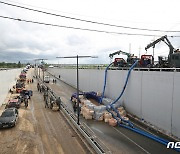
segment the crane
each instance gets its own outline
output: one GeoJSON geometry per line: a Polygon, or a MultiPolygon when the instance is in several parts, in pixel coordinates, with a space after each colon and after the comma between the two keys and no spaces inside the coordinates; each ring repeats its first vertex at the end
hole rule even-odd
{"type": "Polygon", "coordinates": [[[134,54],[128,53],[120,50],[115,52],[114,52],[110,54],[109,55],[110,58],[112,59],[114,55],[118,55],[123,54],[127,56],[127,62],[122,58],[115,58],[114,62],[113,63],[115,67],[117,66],[122,67],[129,66],[133,64],[136,60],[139,60],[136,55],[135,57],[134,54]]]}
{"type": "Polygon", "coordinates": [[[159,64],[157,64],[161,67],[180,67],[180,54],[179,50],[174,48],[170,41],[168,39],[166,34],[165,36],[163,36],[151,43],[146,46],[148,47],[145,47],[145,50],[149,49],[151,47],[155,48],[155,45],[160,42],[163,41],[169,48],[169,53],[168,58],[165,58],[165,59],[161,56],[158,57],[159,61],[159,64]]]}
{"type": "Polygon", "coordinates": [[[128,56],[126,57],[133,57],[134,55],[135,54],[131,54],[120,50],[118,51],[117,51],[111,54],[109,54],[109,57],[112,59],[114,55],[118,55],[123,54],[128,56]]]}
{"type": "Polygon", "coordinates": [[[155,48],[155,45],[161,41],[162,41],[166,44],[167,44],[170,50],[169,53],[169,55],[173,54],[175,49],[174,48],[169,40],[168,41],[167,35],[163,36],[162,37],[147,45],[147,47],[145,47],[146,52],[148,48],[149,49],[151,47],[155,48]]]}

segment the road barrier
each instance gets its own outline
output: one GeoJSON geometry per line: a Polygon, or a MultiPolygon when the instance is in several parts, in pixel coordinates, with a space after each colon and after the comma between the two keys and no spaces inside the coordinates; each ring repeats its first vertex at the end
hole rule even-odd
{"type": "MultiPolygon", "coordinates": [[[[62,114],[69,120],[67,120],[74,130],[73,125],[81,134],[91,146],[98,154],[111,154],[111,151],[100,141],[89,127],[84,123],[77,124],[77,115],[76,115],[69,110],[67,106],[66,106],[64,102],[61,102],[61,108],[62,114]]],[[[48,89],[48,95],[52,97],[54,101],[59,97],[52,89],[47,86],[47,84],[43,83],[41,79],[39,77],[38,80],[41,85],[42,83],[43,88],[48,89]]]]}

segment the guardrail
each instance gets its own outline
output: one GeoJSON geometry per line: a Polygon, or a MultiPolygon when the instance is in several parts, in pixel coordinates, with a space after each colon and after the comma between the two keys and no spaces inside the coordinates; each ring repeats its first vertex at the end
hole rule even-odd
{"type": "MultiPolygon", "coordinates": [[[[166,71],[171,72],[180,72],[180,68],[140,68],[136,67],[132,69],[135,71],[165,71],[168,72],[166,71]]],[[[131,68],[127,67],[110,67],[109,70],[128,70],[131,68]]]]}
{"type": "MultiPolygon", "coordinates": [[[[77,116],[73,113],[68,108],[63,101],[62,103],[61,101],[61,110],[66,117],[68,118],[68,123],[70,119],[72,125],[81,133],[81,134],[91,146],[98,154],[111,154],[111,151],[100,141],[89,127],[84,123],[80,123],[80,125],[77,124],[77,116]]],[[[46,88],[48,87],[48,93],[55,101],[58,97],[57,94],[55,92],[44,83],[42,81],[39,77],[38,79],[40,83],[41,84],[46,88]]]]}
{"type": "MultiPolygon", "coordinates": [[[[180,68],[146,68],[136,67],[132,70],[135,71],[158,71],[173,72],[180,72],[180,68]]],[[[106,68],[107,67],[102,67],[103,66],[99,67],[91,67],[93,68],[87,67],[79,67],[79,69],[92,69],[101,70],[105,70],[106,68]]],[[[131,68],[127,67],[109,67],[108,71],[109,70],[128,70],[131,68]]],[[[72,67],[55,67],[53,68],[62,69],[76,69],[76,67],[74,66],[72,67]]]]}

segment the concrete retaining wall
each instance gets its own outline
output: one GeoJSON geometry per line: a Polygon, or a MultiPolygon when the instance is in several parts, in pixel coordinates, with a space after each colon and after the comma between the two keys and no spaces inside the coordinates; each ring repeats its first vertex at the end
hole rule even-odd
{"type": "Polygon", "coordinates": [[[18,77],[21,71],[21,69],[10,69],[8,70],[1,70],[0,73],[0,105],[2,105],[3,104],[6,97],[10,88],[12,88],[13,85],[15,85],[17,77],[18,77]]]}
{"type": "MultiPolygon", "coordinates": [[[[180,138],[180,123],[178,118],[180,117],[180,72],[160,72],[136,71],[132,71],[127,87],[123,96],[120,101],[125,107],[128,112],[139,117],[164,130],[168,133],[170,133],[180,138]]],[[[102,92],[104,80],[104,70],[85,70],[81,69],[83,70],[79,70],[79,74],[80,88],[83,91],[98,91],[102,92]]],[[[114,99],[118,97],[123,87],[126,78],[127,72],[126,70],[109,70],[107,78],[107,86],[105,96],[114,99]]],[[[61,79],[70,84],[76,87],[76,69],[62,69],[52,68],[48,70],[53,74],[57,76],[61,75],[61,79]]]]}

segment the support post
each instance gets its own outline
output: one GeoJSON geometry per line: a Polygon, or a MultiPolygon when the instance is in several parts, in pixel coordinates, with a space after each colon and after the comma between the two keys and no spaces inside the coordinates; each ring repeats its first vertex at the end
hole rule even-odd
{"type": "Polygon", "coordinates": [[[80,113],[79,100],[79,74],[78,70],[79,72],[78,67],[78,54],[77,56],[77,113],[78,119],[77,124],[79,125],[80,124],[79,121],[80,113]]]}

